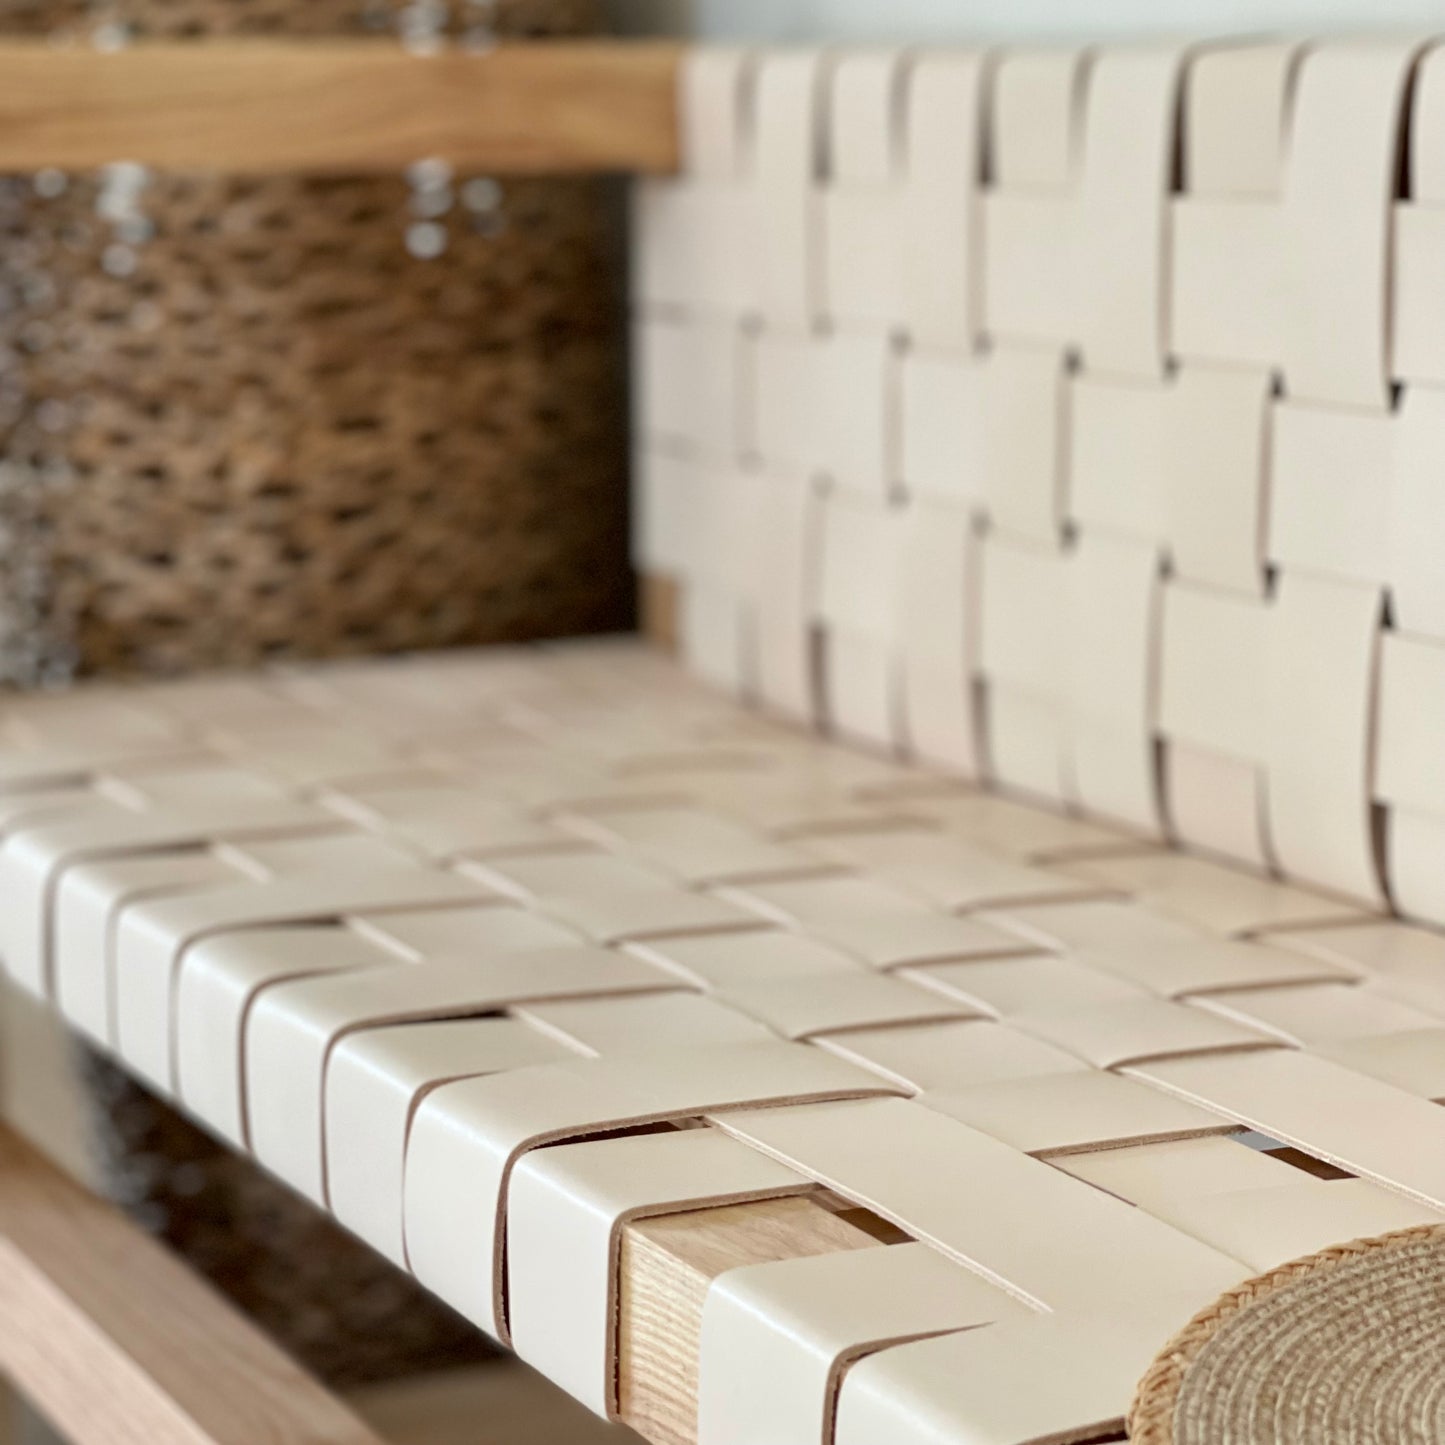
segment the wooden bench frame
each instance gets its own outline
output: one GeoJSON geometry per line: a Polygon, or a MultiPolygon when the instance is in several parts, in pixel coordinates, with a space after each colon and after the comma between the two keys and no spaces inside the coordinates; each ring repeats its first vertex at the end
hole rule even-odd
{"type": "Polygon", "coordinates": [[[232,173],[394,172],[422,158],[440,158],[467,170],[492,173],[673,172],[678,163],[675,79],[681,48],[672,43],[547,42],[504,44],[484,53],[409,54],[392,41],[154,43],[111,53],[22,42],[0,43],[0,170],[85,169],[125,160],[163,169],[220,169],[232,173]]]}

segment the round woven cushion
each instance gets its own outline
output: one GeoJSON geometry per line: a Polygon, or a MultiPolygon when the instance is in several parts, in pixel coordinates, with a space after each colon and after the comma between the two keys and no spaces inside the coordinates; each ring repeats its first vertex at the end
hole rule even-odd
{"type": "Polygon", "coordinates": [[[1163,1352],[1142,1381],[1130,1419],[1130,1437],[1139,1445],[1436,1445],[1445,1438],[1445,1226],[1425,1226],[1333,1247],[1248,1281],[1197,1315],[1163,1352]]]}

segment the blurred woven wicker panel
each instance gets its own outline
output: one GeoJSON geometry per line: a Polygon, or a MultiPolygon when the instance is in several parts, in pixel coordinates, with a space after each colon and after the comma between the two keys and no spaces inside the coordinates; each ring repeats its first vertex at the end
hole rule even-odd
{"type": "MultiPolygon", "coordinates": [[[[0,183],[0,349],[11,359],[0,387],[0,509],[9,553],[0,586],[0,670],[20,683],[70,670],[181,670],[279,655],[385,650],[586,632],[626,624],[629,614],[620,369],[609,200],[605,182],[451,176],[422,157],[410,176],[310,178],[152,174],[121,164],[97,175],[18,177],[0,183]]],[[[129,0],[103,9],[56,2],[0,9],[0,24],[71,35],[85,43],[236,33],[405,32],[433,23],[436,44],[590,29],[595,7],[577,0],[507,0],[495,6],[370,4],[365,0],[129,0]],[[485,35],[465,33],[468,12],[487,17],[485,35]]]]}

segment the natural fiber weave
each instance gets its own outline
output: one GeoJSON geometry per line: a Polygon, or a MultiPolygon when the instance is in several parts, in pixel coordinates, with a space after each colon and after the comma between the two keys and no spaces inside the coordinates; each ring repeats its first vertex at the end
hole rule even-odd
{"type": "Polygon", "coordinates": [[[24,388],[3,437],[9,460],[50,481],[36,490],[47,584],[39,599],[46,629],[85,672],[238,664],[272,654],[317,655],[586,631],[624,616],[625,579],[616,372],[601,192],[582,183],[509,183],[496,236],[470,229],[466,216],[449,218],[449,252],[429,263],[406,255],[408,185],[400,177],[312,179],[153,178],[141,199],[156,236],[134,249],[135,275],[108,276],[109,227],[95,221],[98,181],[73,179],[64,197],[13,209],[6,252],[35,262],[17,289],[35,299],[6,320],[24,388]]]}
{"type": "MultiPolygon", "coordinates": [[[[511,180],[469,204],[465,176],[454,177],[439,213],[402,177],[251,178],[158,174],[140,177],[129,222],[108,209],[105,175],[50,176],[0,182],[0,351],[10,358],[0,389],[0,455],[13,479],[1,492],[0,679],[28,683],[76,671],[181,671],[201,665],[569,634],[625,625],[628,614],[620,365],[607,185],[591,179],[511,180]],[[409,253],[409,231],[421,223],[440,256],[409,253]]],[[[0,28],[47,29],[86,44],[103,25],[125,39],[240,34],[394,33],[405,6],[357,1],[139,0],[80,10],[69,4],[0,12],[0,28]]],[[[432,6],[454,32],[474,10],[496,36],[579,33],[597,24],[591,0],[510,0],[494,6],[432,6]]]]}
{"type": "Polygon", "coordinates": [[[1445,1438],[1445,1227],[1417,1227],[1337,1246],[1273,1270],[1243,1284],[1200,1313],[1171,1342],[1142,1381],[1130,1420],[1130,1437],[1139,1445],[1368,1445],[1427,1445],[1445,1438]]]}

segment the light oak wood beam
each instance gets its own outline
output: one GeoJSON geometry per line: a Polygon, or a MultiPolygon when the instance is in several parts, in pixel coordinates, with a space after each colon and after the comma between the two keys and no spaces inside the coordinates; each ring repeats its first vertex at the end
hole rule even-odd
{"type": "Polygon", "coordinates": [[[123,160],[174,170],[215,169],[233,173],[342,173],[395,171],[420,158],[441,157],[463,170],[494,173],[669,172],[678,165],[675,77],[680,48],[672,43],[544,41],[501,45],[481,55],[452,50],[426,57],[409,54],[394,41],[307,41],[143,43],[112,53],[19,41],[0,44],[0,171],[81,170],[123,160]]]}
{"type": "Polygon", "coordinates": [[[377,1436],[176,1257],[70,1179],[20,1137],[0,1125],[0,1370],[74,1445],[383,1445],[377,1436]]]}
{"type": "Polygon", "coordinates": [[[703,1303],[711,1280],[729,1268],[799,1257],[883,1246],[878,1236],[809,1196],[798,1196],[650,1218],[627,1225],[622,1238],[619,1275],[618,1361],[619,1408],[623,1420],[653,1445],[696,1445],[698,1367],[703,1303]]]}

